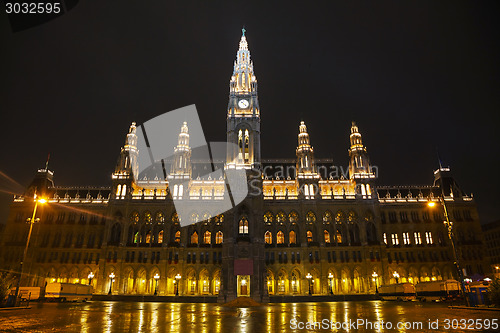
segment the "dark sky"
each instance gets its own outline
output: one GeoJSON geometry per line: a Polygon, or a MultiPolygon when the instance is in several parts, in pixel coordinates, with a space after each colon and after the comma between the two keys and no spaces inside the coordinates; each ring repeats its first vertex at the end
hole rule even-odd
{"type": "MultiPolygon", "coordinates": [[[[44,166],[47,153],[51,153],[50,168],[55,171],[56,185],[107,185],[129,125],[133,121],[140,123],[165,112],[195,103],[208,141],[224,141],[228,86],[243,24],[247,30],[247,37],[258,81],[262,123],[262,157],[294,158],[299,121],[302,117],[306,122],[317,157],[333,158],[337,165],[347,166],[350,122],[354,119],[358,123],[373,164],[379,167],[379,185],[406,185],[431,184],[436,166],[436,146],[464,190],[475,195],[483,223],[500,218],[496,205],[496,191],[500,188],[499,165],[499,48],[498,9],[494,2],[428,1],[307,1],[258,4],[254,1],[211,2],[133,1],[82,0],[70,12],[46,24],[12,34],[6,14],[0,12],[0,100],[2,156],[0,170],[24,187],[29,183],[37,168],[44,166]]],[[[1,222],[5,220],[11,196],[3,193],[0,204],[1,222]]],[[[3,191],[22,191],[22,187],[14,185],[3,177],[1,185],[3,191]]]]}

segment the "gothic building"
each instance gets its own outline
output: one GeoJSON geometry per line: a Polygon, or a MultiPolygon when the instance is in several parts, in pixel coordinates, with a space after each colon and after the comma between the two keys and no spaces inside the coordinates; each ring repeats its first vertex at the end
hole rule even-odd
{"type": "Polygon", "coordinates": [[[16,196],[13,201],[2,241],[0,263],[4,269],[18,271],[29,227],[25,222],[34,209],[33,193],[48,200],[38,211],[39,222],[34,225],[24,269],[23,285],[41,286],[52,281],[92,283],[96,294],[143,294],[210,296],[227,302],[239,296],[249,296],[258,301],[267,300],[274,295],[328,295],[374,293],[377,285],[406,281],[411,282],[453,278],[456,274],[450,240],[445,226],[442,202],[446,203],[453,224],[458,258],[466,276],[473,277],[483,275],[485,269],[482,233],[474,199],[462,191],[447,168],[439,167],[434,174],[434,183],[424,186],[379,186],[358,125],[353,122],[350,129],[349,168],[345,174],[337,173],[332,160],[316,159],[305,121],[299,123],[296,157],[290,160],[262,159],[260,151],[260,111],[257,82],[244,30],[231,77],[227,117],[227,152],[225,160],[213,161],[225,174],[213,179],[191,155],[189,123],[178,123],[178,143],[171,158],[159,168],[162,172],[154,174],[150,168],[139,174],[139,154],[148,154],[138,148],[136,123],[131,124],[108,188],[55,187],[52,170],[40,169],[24,195],[16,196]],[[244,170],[250,191],[240,202],[234,201],[223,214],[218,210],[221,200],[236,190],[228,187],[225,175],[233,170],[244,170]],[[180,221],[175,209],[175,202],[181,200],[191,208],[189,221],[180,221]]]}

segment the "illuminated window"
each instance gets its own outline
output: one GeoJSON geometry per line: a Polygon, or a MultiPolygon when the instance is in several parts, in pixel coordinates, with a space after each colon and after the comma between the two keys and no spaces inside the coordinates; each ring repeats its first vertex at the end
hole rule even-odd
{"type": "Polygon", "coordinates": [[[137,212],[133,212],[130,216],[130,221],[135,223],[139,222],[140,216],[139,218],[139,213],[137,212]]]}
{"type": "Polygon", "coordinates": [[[315,222],[316,220],[316,215],[311,211],[309,211],[306,216],[306,221],[309,222],[315,222]]]}
{"type": "Polygon", "coordinates": [[[410,237],[408,232],[404,232],[403,235],[403,241],[404,245],[409,245],[410,243],[410,237]]]}
{"type": "Polygon", "coordinates": [[[150,243],[151,241],[151,233],[152,232],[148,231],[145,238],[146,243],[150,243]]]}
{"type": "Polygon", "coordinates": [[[414,234],[415,244],[418,245],[422,244],[421,236],[420,232],[414,232],[414,234]]]}
{"type": "Polygon", "coordinates": [[[309,230],[306,232],[307,242],[312,242],[313,240],[313,236],[312,231],[309,230]]]}
{"type": "Polygon", "coordinates": [[[296,235],[295,231],[291,230],[293,231],[290,231],[289,236],[289,243],[292,244],[296,244],[296,235]]]}
{"type": "Polygon", "coordinates": [[[242,217],[239,222],[239,234],[248,234],[248,219],[247,221],[246,217],[242,217]]]}
{"type": "Polygon", "coordinates": [[[179,191],[178,196],[181,200],[182,199],[183,193],[183,185],[181,185],[183,184],[179,185],[179,191]]]}
{"type": "Polygon", "coordinates": [[[392,233],[394,234],[391,234],[392,245],[399,245],[399,241],[398,234],[396,233],[392,233]]]}
{"type": "Polygon", "coordinates": [[[223,240],[223,235],[222,231],[218,231],[216,234],[216,244],[222,244],[223,240]]]}
{"type": "Polygon", "coordinates": [[[156,218],[155,218],[157,223],[164,223],[165,219],[165,217],[163,213],[161,212],[157,212],[156,214],[156,218]]]}
{"type": "Polygon", "coordinates": [[[324,230],[324,237],[325,243],[330,243],[330,233],[326,230],[324,230]]]}
{"type": "Polygon", "coordinates": [[[211,244],[211,232],[207,230],[206,232],[205,230],[204,237],[204,244],[211,244]]]}
{"type": "Polygon", "coordinates": [[[278,231],[277,236],[277,244],[283,244],[284,242],[284,233],[282,231],[278,231]]]}
{"type": "Polygon", "coordinates": [[[425,233],[426,244],[433,244],[432,232],[428,231],[426,232],[425,233]]]}
{"type": "Polygon", "coordinates": [[[268,244],[272,244],[272,233],[270,231],[266,231],[265,234],[265,243],[268,244]]]}
{"type": "Polygon", "coordinates": [[[298,220],[298,214],[294,211],[292,211],[289,215],[289,221],[292,222],[297,222],[298,220]]]}
{"type": "Polygon", "coordinates": [[[144,213],[144,221],[147,223],[151,223],[152,221],[152,216],[150,212],[148,211],[144,213]]]}
{"type": "Polygon", "coordinates": [[[273,220],[273,214],[270,212],[268,212],[264,214],[264,222],[269,223],[271,223],[273,220]]]}
{"type": "Polygon", "coordinates": [[[191,236],[191,244],[198,244],[198,235],[196,231],[195,230],[191,236]]]}
{"type": "Polygon", "coordinates": [[[344,213],[342,211],[338,211],[335,217],[335,220],[337,224],[341,224],[344,219],[344,213]]]}
{"type": "Polygon", "coordinates": [[[323,216],[323,222],[328,223],[332,221],[332,216],[330,212],[328,211],[326,211],[323,216]]]}
{"type": "Polygon", "coordinates": [[[383,233],[383,241],[387,246],[387,234],[385,233],[383,233]]]}
{"type": "Polygon", "coordinates": [[[163,230],[161,230],[158,235],[158,243],[163,243],[163,230]]]}
{"type": "Polygon", "coordinates": [[[342,243],[343,239],[342,241],[342,235],[341,231],[337,229],[336,233],[336,237],[337,243],[340,243],[338,244],[342,243]]]}
{"type": "Polygon", "coordinates": [[[197,213],[193,213],[192,215],[191,213],[191,222],[194,223],[198,222],[199,220],[199,215],[197,213]]]}
{"type": "Polygon", "coordinates": [[[357,217],[355,212],[351,211],[348,214],[348,221],[350,222],[354,222],[356,218],[357,217]]]}
{"type": "Polygon", "coordinates": [[[175,234],[175,242],[180,243],[181,236],[181,232],[179,231],[178,230],[175,234]]]}
{"type": "Polygon", "coordinates": [[[278,223],[285,222],[286,220],[286,216],[283,212],[279,212],[276,216],[276,220],[278,223]]]}
{"type": "Polygon", "coordinates": [[[136,243],[136,245],[139,241],[139,232],[137,232],[139,231],[135,232],[134,237],[134,243],[136,243]]]}
{"type": "Polygon", "coordinates": [[[180,220],[177,214],[178,213],[174,213],[173,212],[172,217],[171,219],[173,223],[179,223],[180,220]]]}

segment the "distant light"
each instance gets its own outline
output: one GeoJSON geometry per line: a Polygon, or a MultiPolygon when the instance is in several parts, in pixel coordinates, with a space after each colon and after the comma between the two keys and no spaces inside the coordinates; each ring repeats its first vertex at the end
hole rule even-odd
{"type": "Polygon", "coordinates": [[[44,198],[40,198],[39,200],[38,198],[38,203],[44,204],[48,201],[44,198]]]}
{"type": "Polygon", "coordinates": [[[433,207],[437,204],[436,203],[431,201],[430,200],[427,204],[428,206],[432,208],[433,207]]]}

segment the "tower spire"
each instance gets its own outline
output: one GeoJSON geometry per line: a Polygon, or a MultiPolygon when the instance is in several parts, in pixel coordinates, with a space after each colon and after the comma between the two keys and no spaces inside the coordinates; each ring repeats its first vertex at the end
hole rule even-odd
{"type": "Polygon", "coordinates": [[[304,121],[301,121],[299,127],[298,142],[298,146],[296,150],[297,162],[297,167],[298,177],[300,178],[305,176],[305,174],[312,174],[316,172],[315,168],[316,169],[314,161],[314,153],[313,148],[310,144],[310,140],[306,125],[304,121]]]}

